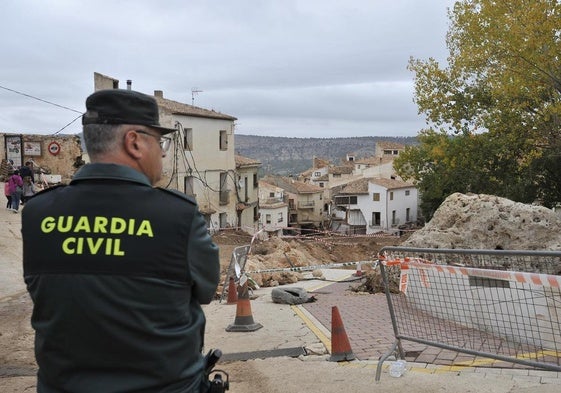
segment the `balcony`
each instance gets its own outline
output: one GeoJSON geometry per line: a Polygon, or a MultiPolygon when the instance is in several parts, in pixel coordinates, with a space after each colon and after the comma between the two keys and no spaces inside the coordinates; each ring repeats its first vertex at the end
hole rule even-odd
{"type": "Polygon", "coordinates": [[[301,209],[313,209],[315,206],[315,201],[298,201],[298,208],[301,209]]]}

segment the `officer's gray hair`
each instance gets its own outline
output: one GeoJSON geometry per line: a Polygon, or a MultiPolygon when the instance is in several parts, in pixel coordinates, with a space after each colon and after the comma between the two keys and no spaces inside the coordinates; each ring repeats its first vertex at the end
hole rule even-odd
{"type": "Polygon", "coordinates": [[[83,134],[87,152],[91,159],[95,160],[98,157],[110,152],[118,150],[123,141],[123,125],[101,124],[87,124],[83,126],[83,134]]]}

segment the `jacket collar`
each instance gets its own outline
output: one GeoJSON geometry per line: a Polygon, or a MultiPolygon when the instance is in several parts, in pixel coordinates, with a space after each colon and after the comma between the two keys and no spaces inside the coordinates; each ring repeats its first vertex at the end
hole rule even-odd
{"type": "Polygon", "coordinates": [[[109,180],[118,180],[138,183],[152,187],[152,186],[149,180],[145,175],[130,167],[124,165],[101,163],[93,163],[91,164],[87,164],[81,168],[79,170],[74,176],[70,184],[72,184],[78,181],[87,180],[98,180],[102,179],[109,180]]]}

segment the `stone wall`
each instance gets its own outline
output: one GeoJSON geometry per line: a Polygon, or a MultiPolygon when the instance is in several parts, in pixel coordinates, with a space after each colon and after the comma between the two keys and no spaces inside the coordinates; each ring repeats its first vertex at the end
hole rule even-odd
{"type": "Polygon", "coordinates": [[[36,172],[40,169],[44,173],[55,175],[60,175],[63,183],[67,183],[72,177],[80,165],[83,164],[82,157],[83,153],[79,135],[41,135],[0,133],[0,156],[3,161],[11,157],[18,157],[13,161],[17,165],[20,161],[22,166],[27,161],[31,161],[35,163],[34,168],[36,172]],[[6,144],[6,138],[9,141],[19,140],[21,136],[22,145],[18,147],[17,144],[6,144]]]}

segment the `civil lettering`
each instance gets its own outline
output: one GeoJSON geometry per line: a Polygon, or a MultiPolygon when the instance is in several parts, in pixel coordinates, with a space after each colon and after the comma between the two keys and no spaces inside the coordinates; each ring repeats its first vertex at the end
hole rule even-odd
{"type": "Polygon", "coordinates": [[[125,252],[121,248],[121,239],[117,238],[116,239],[110,238],[96,238],[98,239],[79,237],[68,237],[62,243],[62,249],[65,254],[70,255],[82,255],[84,254],[97,255],[101,250],[104,244],[104,254],[110,256],[124,256],[125,252]]]}

